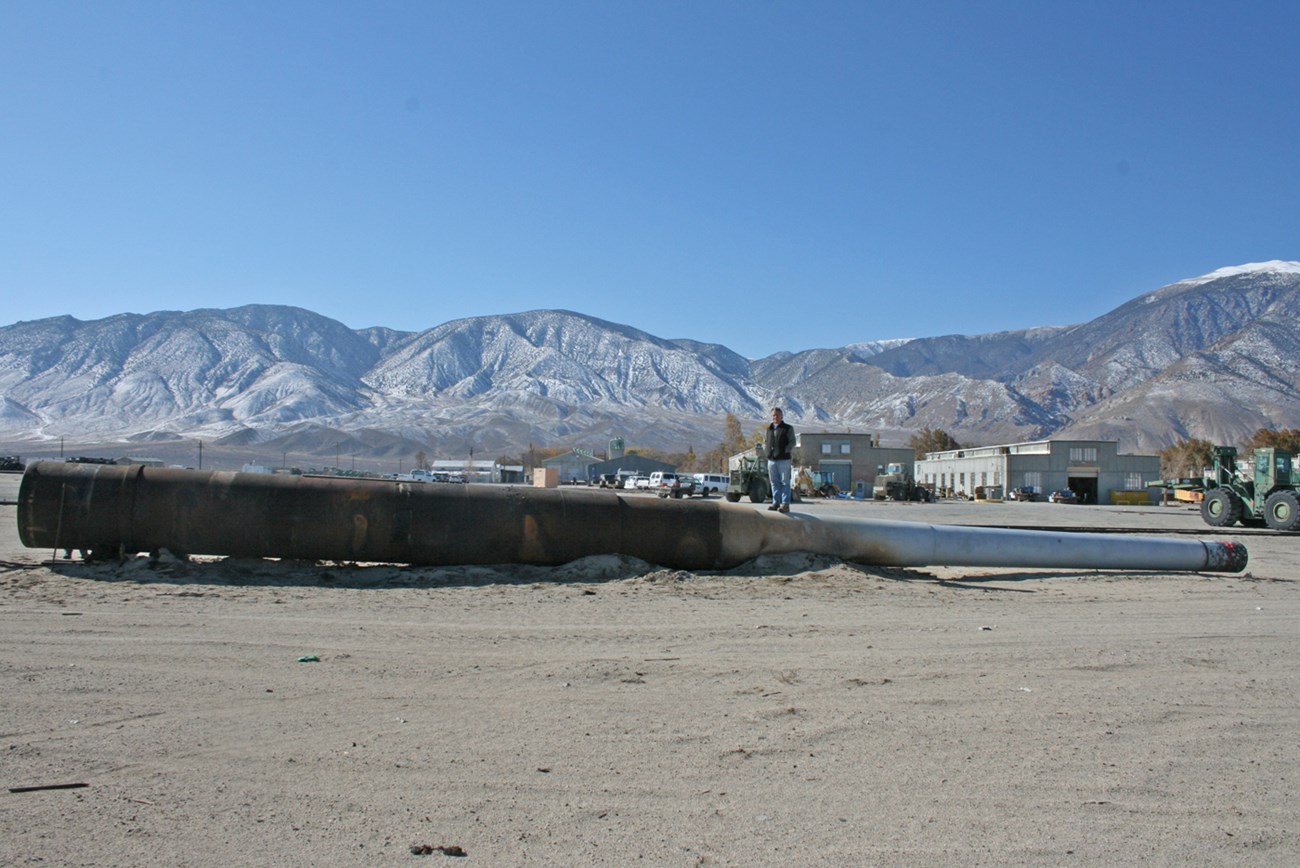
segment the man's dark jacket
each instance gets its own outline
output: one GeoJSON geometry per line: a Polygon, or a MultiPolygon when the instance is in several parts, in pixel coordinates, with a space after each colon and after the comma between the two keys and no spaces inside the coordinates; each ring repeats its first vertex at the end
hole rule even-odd
{"type": "Polygon", "coordinates": [[[795,439],[793,427],[783,421],[778,424],[769,424],[765,432],[764,453],[768,460],[788,460],[792,458],[791,452],[795,444],[795,439]]]}

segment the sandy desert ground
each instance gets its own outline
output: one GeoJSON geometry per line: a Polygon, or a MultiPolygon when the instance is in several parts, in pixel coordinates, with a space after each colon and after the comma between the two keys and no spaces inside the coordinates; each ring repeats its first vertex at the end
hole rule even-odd
{"type": "Polygon", "coordinates": [[[1125,527],[1246,542],[1252,559],[1245,575],[1018,569],[880,569],[802,555],[767,558],[726,573],[685,573],[609,556],[553,568],[408,568],[224,560],[88,565],[20,547],[16,531],[16,476],[0,483],[0,683],[0,863],[76,865],[326,865],[462,863],[493,865],[1191,864],[1300,865],[1300,536],[1251,531],[1210,532],[1188,508],[1076,507],[1041,504],[806,504],[801,510],[950,523],[1125,527]]]}

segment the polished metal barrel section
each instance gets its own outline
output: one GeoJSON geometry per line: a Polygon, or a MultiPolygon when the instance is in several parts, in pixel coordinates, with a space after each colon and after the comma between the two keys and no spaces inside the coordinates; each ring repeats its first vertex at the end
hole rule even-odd
{"type": "MultiPolygon", "coordinates": [[[[1197,572],[1240,572],[1246,568],[1248,554],[1245,546],[1237,542],[1189,540],[1158,537],[1117,536],[1112,534],[971,527],[836,516],[792,522],[767,521],[762,528],[738,528],[729,515],[724,520],[724,555],[731,559],[742,558],[761,534],[763,552],[811,551],[861,563],[897,566],[957,566],[1065,568],[1197,572]]],[[[766,518],[765,513],[743,510],[759,520],[766,518]]]]}
{"type": "Polygon", "coordinates": [[[597,554],[621,554],[677,569],[725,569],[765,554],[807,551],[875,565],[912,566],[937,565],[1234,572],[1246,568],[1246,549],[1238,543],[961,527],[838,516],[772,513],[717,501],[679,501],[582,489],[412,483],[400,481],[202,471],[150,467],[39,462],[28,467],[19,490],[18,530],[24,546],[118,554],[167,550],[180,554],[406,563],[420,565],[515,563],[554,565],[597,554]]]}

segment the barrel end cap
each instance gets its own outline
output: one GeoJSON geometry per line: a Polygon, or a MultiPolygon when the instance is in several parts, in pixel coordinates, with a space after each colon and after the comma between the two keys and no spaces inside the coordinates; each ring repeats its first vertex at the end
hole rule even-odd
{"type": "Polygon", "coordinates": [[[1245,570],[1248,562],[1248,553],[1244,544],[1231,541],[1205,542],[1206,554],[1206,570],[1213,572],[1241,572],[1245,570]]]}

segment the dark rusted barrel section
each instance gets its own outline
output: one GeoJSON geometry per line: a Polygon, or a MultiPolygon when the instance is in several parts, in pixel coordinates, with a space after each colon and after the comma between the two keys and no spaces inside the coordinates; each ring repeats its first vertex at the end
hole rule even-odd
{"type": "Polygon", "coordinates": [[[721,543],[717,503],[688,503],[656,498],[625,498],[588,490],[404,483],[392,481],[41,462],[29,467],[20,486],[18,513],[19,534],[24,546],[149,553],[165,547],[175,553],[300,559],[378,561],[419,564],[526,563],[559,564],[596,553],[619,553],[689,569],[718,567],[721,543]]]}
{"type": "Polygon", "coordinates": [[[508,563],[554,565],[597,554],[620,554],[679,569],[722,569],[762,555],[806,551],[869,564],[903,566],[949,565],[1138,570],[1238,572],[1246,568],[1247,552],[1240,543],[948,526],[839,516],[783,515],[715,501],[681,501],[586,490],[440,484],[43,462],[28,467],[19,492],[19,534],[25,546],[89,550],[96,553],[152,552],[164,548],[183,554],[391,562],[425,565],[508,563]]]}

